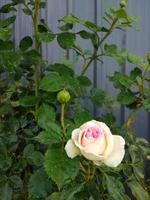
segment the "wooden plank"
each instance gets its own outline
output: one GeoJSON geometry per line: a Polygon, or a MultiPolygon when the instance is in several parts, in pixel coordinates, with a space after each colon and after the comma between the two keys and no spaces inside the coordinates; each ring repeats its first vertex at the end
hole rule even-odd
{"type": "MultiPolygon", "coordinates": [[[[116,90],[109,81],[107,77],[111,75],[115,72],[113,71],[117,71],[121,70],[121,69],[112,58],[107,57],[103,59],[104,64],[97,63],[97,86],[101,88],[107,92],[110,95],[114,97],[116,96],[117,92],[116,90]]],[[[108,9],[113,6],[116,7],[120,6],[116,0],[107,1],[98,1],[97,8],[97,15],[98,23],[101,26],[108,24],[103,21],[105,20],[102,20],[103,15],[106,10],[110,10],[108,9]]],[[[117,44],[118,48],[123,49],[124,47],[124,38],[125,36],[123,32],[118,30],[115,30],[113,34],[107,39],[104,44],[106,43],[109,44],[117,44]]],[[[120,106],[119,107],[115,109],[114,113],[117,118],[118,123],[121,123],[121,115],[122,115],[120,106]]]]}
{"type": "MultiPolygon", "coordinates": [[[[77,1],[72,0],[69,7],[69,12],[78,17],[82,19],[88,20],[94,22],[95,22],[95,2],[90,0],[75,0],[77,1]]],[[[80,46],[85,49],[91,49],[91,44],[89,40],[85,40],[78,38],[77,43],[80,46]]],[[[94,64],[92,64],[87,71],[86,74],[91,80],[93,83],[94,71],[94,64]]],[[[89,108],[91,112],[94,112],[94,108],[90,101],[86,101],[85,104],[85,106],[89,108]]],[[[79,74],[81,73],[81,67],[83,64],[83,62],[79,62],[76,66],[76,73],[79,74]]],[[[83,30],[81,29],[85,27],[77,25],[74,29],[74,31],[83,30]]],[[[76,56],[75,53],[71,53],[73,54],[70,54],[70,58],[72,58],[72,59],[76,56]]]]}
{"type": "MultiPolygon", "coordinates": [[[[57,20],[66,15],[67,11],[67,0],[47,0],[47,4],[46,15],[48,25],[52,31],[54,31],[56,34],[58,31],[58,30],[57,26],[59,25],[57,20]]],[[[56,41],[49,44],[48,43],[47,50],[47,59],[49,63],[52,63],[60,61],[64,56],[63,50],[59,47],[56,41]]]]}
{"type": "Polygon", "coordinates": [[[33,26],[31,17],[24,14],[22,10],[22,5],[18,5],[17,7],[17,11],[16,20],[14,26],[14,41],[17,47],[19,45],[19,41],[24,37],[28,35],[31,36],[33,35],[33,26]]]}
{"type": "MultiPolygon", "coordinates": [[[[129,51],[134,52],[145,57],[146,57],[147,52],[150,51],[150,45],[149,40],[150,32],[149,19],[150,1],[148,0],[146,0],[143,2],[139,0],[131,0],[133,1],[129,1],[128,8],[128,12],[132,15],[137,16],[141,18],[140,22],[138,23],[140,27],[141,30],[139,31],[135,31],[131,29],[128,29],[127,34],[127,42],[126,46],[129,51]]],[[[137,115],[134,125],[135,130],[137,135],[143,137],[149,138],[150,140],[149,131],[149,114],[143,110],[141,110],[137,115]]],[[[126,72],[129,72],[131,69],[131,65],[128,64],[126,67],[126,72]]],[[[128,112],[130,111],[126,110],[125,115],[126,116],[130,113],[128,112]]]]}

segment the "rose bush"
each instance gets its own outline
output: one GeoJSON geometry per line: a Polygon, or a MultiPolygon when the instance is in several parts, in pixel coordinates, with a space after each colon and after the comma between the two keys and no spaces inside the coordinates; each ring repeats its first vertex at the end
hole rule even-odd
{"type": "MultiPolygon", "coordinates": [[[[128,27],[137,28],[133,25],[137,19],[127,14],[126,7],[127,0],[121,0],[116,8],[112,7],[103,13],[103,19],[97,20],[98,24],[69,14],[59,19],[59,31],[53,32],[46,22],[48,18],[43,19],[39,17],[49,16],[47,8],[45,14],[39,12],[48,4],[53,6],[52,2],[41,0],[11,0],[0,8],[0,132],[0,200],[130,200],[150,200],[148,175],[144,175],[145,165],[145,160],[150,157],[150,150],[148,141],[142,138],[137,138],[132,126],[137,112],[142,108],[150,112],[149,74],[150,70],[150,55],[147,56],[147,60],[126,50],[122,50],[115,44],[110,44],[109,36],[116,30],[128,27]],[[128,66],[130,72],[126,75],[124,70],[111,71],[109,79],[117,90],[112,96],[100,88],[96,87],[99,82],[97,78],[100,74],[96,74],[98,68],[103,66],[103,62],[107,57],[115,59],[120,66],[128,66]],[[48,59],[49,53],[47,49],[51,48],[51,42],[55,43],[59,51],[61,46],[63,58],[58,55],[59,61],[48,59]],[[20,35],[16,38],[12,34],[18,31],[22,34],[24,30],[16,27],[25,20],[30,20],[26,25],[33,26],[33,33],[26,35],[20,35]],[[92,76],[95,80],[87,76],[87,72],[90,68],[92,76]],[[120,121],[116,117],[118,111],[122,113],[120,121]],[[17,16],[17,24],[13,25],[17,16]],[[126,116],[126,108],[130,115],[126,116]],[[15,43],[17,38],[21,39],[15,43]],[[91,120],[95,118],[100,121],[91,120]]],[[[146,129],[142,128],[141,135],[145,135],[146,129]]],[[[96,1],[92,4],[96,6],[96,1]]],[[[150,171],[148,167],[146,172],[150,171]]]]}
{"type": "Polygon", "coordinates": [[[65,147],[66,152],[68,156],[68,157],[73,158],[80,154],[82,155],[89,160],[91,160],[97,165],[101,165],[101,163],[103,163],[110,167],[116,167],[120,164],[123,159],[125,152],[125,147],[124,149],[125,144],[125,140],[121,136],[117,135],[112,135],[112,134],[109,128],[105,123],[94,120],[85,123],[77,129],[73,130],[72,134],[72,138],[68,141],[65,147]]]}

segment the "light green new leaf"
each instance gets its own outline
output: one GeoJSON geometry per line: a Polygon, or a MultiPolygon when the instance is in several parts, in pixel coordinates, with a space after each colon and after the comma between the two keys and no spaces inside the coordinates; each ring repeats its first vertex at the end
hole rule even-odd
{"type": "Polygon", "coordinates": [[[0,28],[0,40],[6,41],[7,40],[11,37],[12,31],[12,29],[8,28],[0,28]]]}
{"type": "Polygon", "coordinates": [[[128,62],[132,63],[138,66],[145,68],[147,64],[141,56],[131,53],[128,53],[127,58],[128,62]]]}

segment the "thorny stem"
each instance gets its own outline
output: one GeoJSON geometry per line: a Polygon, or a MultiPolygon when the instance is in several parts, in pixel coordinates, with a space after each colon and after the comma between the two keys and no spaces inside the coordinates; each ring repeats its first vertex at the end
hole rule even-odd
{"type": "MultiPolygon", "coordinates": [[[[90,60],[86,63],[85,62],[82,68],[81,75],[84,75],[87,70],[93,61],[98,57],[97,54],[97,53],[99,49],[100,46],[100,49],[102,44],[112,32],[113,31],[118,20],[117,16],[116,19],[115,17],[108,31],[101,40],[99,40],[99,36],[97,34],[98,42],[98,47],[94,49],[94,52],[90,60]]],[[[104,55],[102,54],[104,53],[100,54],[100,56],[104,55]]]]}
{"type": "MultiPolygon", "coordinates": [[[[32,16],[32,19],[34,28],[35,44],[35,48],[38,52],[39,50],[39,43],[36,37],[36,36],[38,32],[38,22],[39,12],[39,8],[40,0],[35,0],[35,5],[34,3],[35,8],[34,12],[32,16]]],[[[39,92],[38,90],[39,84],[39,65],[38,63],[34,63],[34,71],[35,87],[35,95],[38,99],[39,96],[39,92]]],[[[37,121],[37,114],[38,106],[38,102],[35,107],[35,117],[37,121]]]]}
{"type": "Polygon", "coordinates": [[[118,20],[118,19],[119,18],[115,17],[108,31],[101,40],[100,43],[101,46],[102,44],[112,32],[113,31],[116,24],[118,20]]]}
{"type": "Polygon", "coordinates": [[[65,104],[61,104],[61,114],[60,118],[61,126],[63,130],[64,138],[66,138],[66,130],[64,121],[65,115],[65,104]]]}
{"type": "Polygon", "coordinates": [[[134,119],[134,118],[136,114],[139,110],[141,107],[141,106],[140,104],[137,108],[132,111],[125,122],[124,121],[123,128],[129,129],[127,128],[130,128],[133,123],[134,119]]]}

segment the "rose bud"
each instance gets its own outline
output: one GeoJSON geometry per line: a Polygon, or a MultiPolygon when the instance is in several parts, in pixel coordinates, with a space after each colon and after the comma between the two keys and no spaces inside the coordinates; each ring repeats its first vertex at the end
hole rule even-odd
{"type": "Polygon", "coordinates": [[[71,98],[70,93],[66,90],[61,90],[57,95],[57,101],[62,104],[64,104],[68,103],[71,98]]]}

